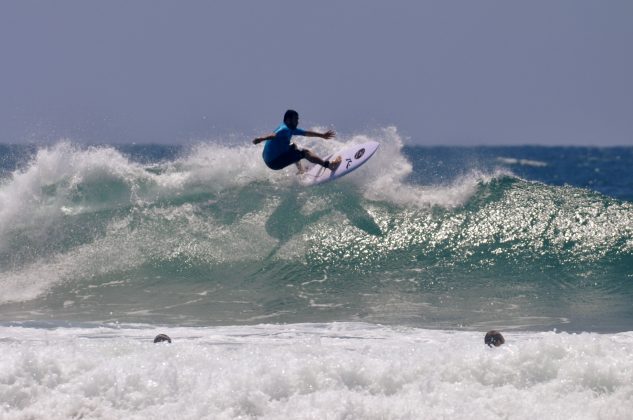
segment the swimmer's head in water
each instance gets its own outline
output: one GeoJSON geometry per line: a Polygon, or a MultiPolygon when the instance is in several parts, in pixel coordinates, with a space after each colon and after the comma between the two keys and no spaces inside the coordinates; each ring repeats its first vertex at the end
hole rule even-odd
{"type": "Polygon", "coordinates": [[[490,347],[494,346],[496,347],[500,346],[505,343],[505,340],[501,333],[497,331],[493,330],[487,332],[484,340],[486,345],[490,346],[490,347]]]}

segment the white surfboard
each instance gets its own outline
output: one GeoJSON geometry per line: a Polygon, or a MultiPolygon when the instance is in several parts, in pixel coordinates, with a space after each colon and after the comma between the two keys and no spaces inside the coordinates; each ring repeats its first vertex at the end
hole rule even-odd
{"type": "Polygon", "coordinates": [[[348,147],[325,158],[327,160],[334,160],[337,156],[341,156],[342,160],[335,172],[325,168],[320,165],[315,165],[301,175],[301,183],[304,185],[315,185],[334,180],[350,173],[364,164],[370,159],[379,147],[379,143],[373,141],[348,147]]]}

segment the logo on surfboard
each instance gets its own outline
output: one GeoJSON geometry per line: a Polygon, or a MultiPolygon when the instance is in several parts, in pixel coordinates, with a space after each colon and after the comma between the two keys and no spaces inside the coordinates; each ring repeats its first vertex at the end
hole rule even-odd
{"type": "Polygon", "coordinates": [[[361,148],[354,154],[355,159],[359,159],[363,156],[365,152],[365,148],[361,148]]]}

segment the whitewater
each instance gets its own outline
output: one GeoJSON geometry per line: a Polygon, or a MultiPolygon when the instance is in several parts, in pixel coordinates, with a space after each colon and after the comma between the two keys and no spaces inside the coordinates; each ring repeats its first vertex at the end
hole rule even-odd
{"type": "Polygon", "coordinates": [[[380,150],[363,168],[336,182],[309,188],[301,186],[293,168],[271,172],[261,161],[261,147],[212,141],[189,146],[131,145],[81,145],[68,140],[45,146],[0,146],[0,415],[2,419],[63,418],[318,418],[531,418],[626,419],[633,410],[633,174],[633,148],[487,147],[476,148],[407,146],[394,126],[329,141],[301,139],[300,143],[324,156],[349,143],[380,142],[380,150]],[[497,349],[484,346],[483,335],[490,329],[501,330],[507,342],[497,349]],[[152,343],[158,333],[170,335],[172,343],[152,343]]]}

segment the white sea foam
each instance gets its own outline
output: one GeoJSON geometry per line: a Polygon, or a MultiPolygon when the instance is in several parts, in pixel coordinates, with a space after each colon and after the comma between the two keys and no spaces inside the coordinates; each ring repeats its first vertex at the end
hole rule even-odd
{"type": "MultiPolygon", "coordinates": [[[[425,208],[436,206],[447,208],[452,208],[460,206],[467,202],[476,192],[479,184],[501,176],[510,175],[510,171],[498,170],[491,173],[484,173],[476,170],[457,178],[447,185],[422,185],[408,181],[413,171],[412,165],[403,152],[404,142],[396,127],[391,126],[381,129],[373,130],[369,133],[357,134],[325,142],[321,140],[308,140],[301,143],[315,151],[321,156],[329,155],[351,144],[360,144],[370,141],[376,141],[381,144],[375,155],[361,168],[337,182],[347,182],[355,184],[363,193],[366,199],[391,202],[398,205],[425,208]]],[[[321,131],[325,128],[315,128],[321,131]]]]}
{"type": "Polygon", "coordinates": [[[251,418],[274,419],[312,419],[316,418],[401,419],[423,418],[490,419],[628,419],[633,411],[633,336],[630,332],[613,335],[588,334],[522,333],[505,332],[506,344],[496,349],[483,345],[483,333],[388,328],[366,324],[335,323],[202,328],[60,328],[52,330],[11,327],[0,327],[0,416],[4,419],[47,418],[141,419],[146,418],[213,419],[251,418]],[[160,332],[169,334],[174,343],[152,344],[152,338],[160,332]]]}
{"type": "MultiPolygon", "coordinates": [[[[64,215],[80,213],[84,205],[83,211],[92,211],[124,204],[142,204],[162,196],[178,195],[194,186],[207,185],[211,191],[234,186],[240,186],[258,179],[264,179],[272,172],[265,169],[255,148],[221,146],[206,144],[193,148],[186,157],[162,164],[160,173],[146,170],[145,166],[130,160],[114,148],[105,146],[82,148],[65,141],[50,147],[40,149],[26,167],[16,171],[0,185],[0,234],[11,226],[50,223],[64,215]],[[91,202],[78,204],[78,189],[94,188],[109,182],[113,182],[123,186],[122,197],[105,196],[101,198],[112,202],[99,203],[91,202]]],[[[85,195],[91,191],[80,191],[85,195]]]]}
{"type": "MultiPolygon", "coordinates": [[[[140,205],[165,197],[177,196],[192,190],[215,192],[259,182],[265,182],[288,186],[297,183],[294,167],[279,171],[269,170],[261,160],[261,147],[251,145],[229,146],[213,143],[201,143],[173,161],[160,163],[158,170],[148,170],[141,164],[130,160],[114,148],[105,146],[80,148],[67,141],[40,149],[27,166],[16,171],[0,185],[0,236],[9,229],[21,226],[49,226],[61,217],[127,205],[140,205]],[[97,198],[90,195],[98,186],[108,183],[110,189],[97,198]],[[121,187],[114,194],[110,184],[121,187]]],[[[402,152],[403,141],[394,126],[368,133],[328,141],[298,138],[299,145],[311,148],[322,156],[333,153],[345,145],[373,140],[382,144],[377,153],[362,169],[338,182],[354,182],[361,188],[367,198],[392,201],[398,204],[407,205],[454,207],[463,204],[476,191],[477,183],[498,175],[475,173],[461,178],[446,186],[418,186],[406,181],[413,167],[402,152]]],[[[0,238],[0,251],[6,242],[0,238]]]]}
{"type": "Polygon", "coordinates": [[[510,165],[519,165],[537,167],[545,167],[549,165],[545,162],[539,161],[526,159],[522,159],[502,157],[497,157],[497,161],[510,165]]]}
{"type": "MultiPolygon", "coordinates": [[[[368,199],[389,201],[399,205],[421,207],[439,206],[449,208],[463,205],[477,190],[479,184],[504,175],[509,175],[510,171],[500,170],[489,173],[474,171],[458,178],[446,185],[420,185],[410,182],[407,178],[412,174],[413,168],[403,151],[404,141],[395,127],[387,127],[366,133],[349,135],[326,141],[318,139],[300,137],[295,140],[300,147],[309,148],[323,158],[351,144],[359,144],[370,141],[376,141],[380,143],[379,149],[369,162],[355,172],[336,182],[347,182],[355,184],[368,199]]],[[[187,174],[187,180],[184,184],[189,186],[204,183],[214,189],[221,190],[254,182],[263,181],[286,186],[298,183],[294,166],[278,171],[272,171],[265,166],[261,159],[261,147],[248,146],[222,146],[210,143],[204,143],[197,146],[184,157],[178,160],[170,171],[181,171],[187,174]]],[[[326,131],[325,127],[313,127],[314,131],[326,131]]]]}
{"type": "MultiPolygon", "coordinates": [[[[151,177],[140,165],[131,162],[114,149],[107,147],[80,149],[67,142],[62,142],[52,147],[40,149],[27,167],[16,171],[0,187],[0,250],[7,245],[7,231],[21,228],[35,236],[52,225],[65,215],[80,213],[85,203],[77,202],[81,184],[89,184],[114,180],[124,185],[127,191],[123,199],[132,202],[140,180],[151,177]]],[[[84,210],[97,210],[101,207],[115,207],[121,204],[116,198],[110,198],[113,202],[101,203],[90,203],[92,207],[84,210]]]]}

